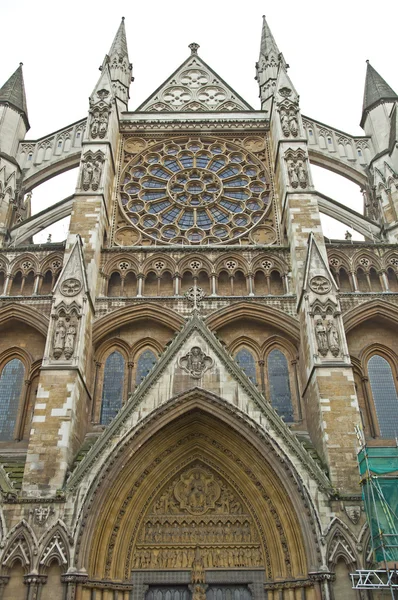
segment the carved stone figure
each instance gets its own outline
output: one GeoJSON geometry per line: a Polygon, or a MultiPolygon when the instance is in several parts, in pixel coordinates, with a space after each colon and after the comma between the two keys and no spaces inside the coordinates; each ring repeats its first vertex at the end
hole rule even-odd
{"type": "Polygon", "coordinates": [[[192,600],[206,600],[206,586],[198,584],[196,584],[193,589],[192,596],[192,600]]]}
{"type": "Polygon", "coordinates": [[[199,347],[195,346],[189,351],[189,353],[179,359],[179,366],[183,368],[187,372],[194,378],[197,379],[201,378],[204,373],[212,366],[214,362],[212,358],[207,356],[199,347]]]}
{"type": "Polygon", "coordinates": [[[88,161],[83,164],[82,186],[85,191],[89,190],[92,182],[93,174],[93,166],[91,162],[92,161],[88,161]]]}
{"type": "Polygon", "coordinates": [[[299,186],[299,182],[296,167],[294,161],[289,161],[288,166],[288,171],[289,179],[291,187],[296,188],[299,186]]]}
{"type": "Polygon", "coordinates": [[[333,322],[329,320],[328,325],[328,340],[329,348],[333,356],[337,357],[340,351],[340,337],[337,329],[333,322]]]}
{"type": "Polygon", "coordinates": [[[194,514],[202,514],[208,511],[209,508],[214,508],[216,500],[218,500],[221,492],[220,487],[214,479],[213,475],[207,473],[199,468],[195,468],[182,475],[174,490],[175,496],[180,503],[180,507],[194,514]]]}
{"type": "Polygon", "coordinates": [[[101,177],[102,167],[101,163],[97,160],[94,163],[91,187],[94,192],[98,189],[101,177]]]}
{"type": "Polygon", "coordinates": [[[65,325],[63,320],[59,319],[55,328],[53,344],[53,355],[55,359],[59,359],[63,353],[65,344],[66,330],[65,325]]]}
{"type": "Polygon", "coordinates": [[[322,319],[318,319],[316,322],[315,332],[318,346],[318,351],[322,356],[326,356],[329,348],[328,344],[327,333],[326,329],[323,323],[322,319]]]}
{"type": "Polygon", "coordinates": [[[285,137],[289,137],[290,131],[289,116],[286,110],[282,109],[280,114],[282,131],[285,136],[285,137]]]}
{"type": "Polygon", "coordinates": [[[71,322],[68,327],[66,331],[65,341],[64,352],[65,357],[69,360],[72,357],[74,349],[76,333],[77,333],[76,328],[71,322]]]}
{"type": "Polygon", "coordinates": [[[308,183],[308,177],[306,168],[303,162],[304,161],[298,161],[297,166],[297,174],[299,183],[301,188],[305,189],[307,187],[308,183]]]}
{"type": "Polygon", "coordinates": [[[97,136],[99,132],[100,124],[100,119],[99,112],[95,111],[92,117],[90,128],[91,135],[94,140],[97,136]]]}
{"type": "Polygon", "coordinates": [[[108,113],[104,111],[104,112],[101,113],[100,117],[99,132],[99,136],[100,138],[104,138],[107,132],[108,126],[108,113]]]}
{"type": "Polygon", "coordinates": [[[293,137],[297,137],[298,133],[298,123],[296,115],[296,113],[293,108],[289,111],[288,122],[289,130],[291,134],[293,137]]]}
{"type": "Polygon", "coordinates": [[[353,524],[357,524],[359,522],[361,511],[361,507],[358,505],[354,505],[350,506],[345,506],[344,508],[347,515],[353,524]]]}

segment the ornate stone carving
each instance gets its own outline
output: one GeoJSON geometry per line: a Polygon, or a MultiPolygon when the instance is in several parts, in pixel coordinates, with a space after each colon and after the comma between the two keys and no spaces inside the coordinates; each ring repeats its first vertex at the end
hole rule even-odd
{"type": "Polygon", "coordinates": [[[67,360],[70,360],[74,354],[76,339],[78,331],[78,324],[80,317],[80,306],[74,302],[68,306],[62,302],[57,308],[56,314],[52,316],[55,322],[52,349],[52,357],[57,360],[63,357],[67,360]]]}
{"type": "Polygon", "coordinates": [[[46,523],[50,516],[54,514],[54,510],[53,506],[49,505],[45,506],[41,505],[38,507],[36,507],[30,510],[29,512],[32,517],[35,524],[42,526],[46,523]]]}
{"type": "Polygon", "coordinates": [[[72,297],[77,295],[80,291],[82,287],[81,283],[78,279],[74,278],[68,278],[61,283],[60,288],[61,294],[68,297],[72,297]]]}
{"type": "Polygon", "coordinates": [[[94,154],[90,151],[85,154],[83,159],[82,176],[82,187],[84,191],[89,191],[90,189],[93,191],[97,191],[100,186],[104,157],[101,151],[99,151],[94,154]]]}
{"type": "Polygon", "coordinates": [[[102,109],[97,109],[92,112],[90,126],[90,131],[92,139],[96,139],[97,137],[101,139],[105,137],[107,132],[109,119],[109,110],[107,106],[102,109]]]}
{"type": "Polygon", "coordinates": [[[190,374],[192,378],[198,379],[202,377],[207,370],[212,367],[214,362],[212,358],[206,355],[198,346],[194,346],[187,354],[179,359],[179,366],[185,370],[186,372],[190,374]]]}
{"type": "Polygon", "coordinates": [[[207,474],[202,468],[195,468],[182,475],[174,490],[175,496],[179,503],[181,509],[186,509],[189,513],[196,514],[203,514],[207,512],[209,508],[215,508],[215,502],[219,499],[221,491],[220,487],[214,479],[212,474],[207,474]]]}
{"type": "MultiPolygon", "coordinates": [[[[287,162],[287,168],[290,186],[294,189],[300,188],[304,189],[308,187],[309,181],[306,163],[306,154],[300,149],[296,151],[288,150],[285,155],[285,159],[287,162]]],[[[289,133],[290,131],[290,127],[294,122],[293,118],[290,121],[290,116],[287,115],[287,122],[289,126],[289,133]]]]}
{"type": "Polygon", "coordinates": [[[309,285],[312,291],[317,294],[323,295],[328,293],[331,289],[331,284],[330,280],[325,277],[321,275],[319,275],[311,278],[309,285]]]}
{"type": "Polygon", "coordinates": [[[359,522],[361,511],[361,507],[358,505],[353,505],[349,506],[345,506],[344,509],[348,517],[353,524],[357,524],[359,522]]]}
{"type": "Polygon", "coordinates": [[[185,293],[185,297],[186,297],[188,301],[192,302],[194,304],[201,301],[205,296],[206,295],[204,291],[201,287],[190,287],[185,293]]]}
{"type": "Polygon", "coordinates": [[[282,131],[285,137],[297,137],[298,133],[298,122],[296,114],[296,109],[292,108],[288,109],[283,107],[280,112],[281,125],[282,131]]]}
{"type": "Polygon", "coordinates": [[[168,569],[192,567],[191,582],[195,585],[204,584],[204,568],[213,568],[254,567],[263,565],[258,535],[254,522],[246,507],[234,491],[215,473],[201,463],[197,463],[183,471],[164,489],[156,497],[139,531],[134,563],[135,568],[163,568],[168,569]]]}

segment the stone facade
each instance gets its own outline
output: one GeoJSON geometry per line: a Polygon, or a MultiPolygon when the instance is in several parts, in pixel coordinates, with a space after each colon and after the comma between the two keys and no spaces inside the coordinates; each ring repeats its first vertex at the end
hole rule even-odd
{"type": "Polygon", "coordinates": [[[195,43],[187,60],[136,112],[127,112],[131,72],[123,20],[90,98],[87,118],[34,142],[24,139],[29,127],[21,66],[0,91],[0,199],[0,495],[0,599],[128,600],[224,598],[233,593],[246,600],[328,600],[359,597],[350,587],[347,573],[370,565],[369,533],[358,486],[355,425],[362,427],[368,443],[388,446],[394,443],[392,420],[397,413],[398,251],[395,244],[398,174],[396,109],[398,98],[369,64],[362,121],[366,136],[354,138],[301,115],[299,98],[273,36],[264,19],[257,73],[262,111],[255,111],[201,59],[195,43]],[[347,209],[316,193],[311,176],[311,161],[354,179],[364,190],[364,215],[350,216],[359,232],[372,232],[372,242],[326,241],[321,228],[320,211],[347,220],[347,209]],[[43,214],[31,217],[28,192],[46,178],[79,164],[76,193],[43,214]],[[32,234],[71,213],[68,236],[64,244],[33,245],[32,234]],[[382,367],[387,388],[381,400],[373,369],[382,367]]]}

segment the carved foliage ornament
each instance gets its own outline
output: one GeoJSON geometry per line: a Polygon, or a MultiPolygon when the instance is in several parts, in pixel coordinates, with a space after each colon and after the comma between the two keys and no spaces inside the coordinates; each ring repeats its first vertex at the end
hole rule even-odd
{"type": "Polygon", "coordinates": [[[201,378],[207,370],[213,366],[214,362],[212,358],[207,355],[202,351],[200,347],[194,346],[187,354],[179,359],[179,366],[191,376],[192,378],[197,379],[201,378]]]}
{"type": "Polygon", "coordinates": [[[201,287],[190,287],[185,293],[185,297],[186,297],[188,301],[192,302],[194,304],[201,301],[205,296],[206,295],[204,291],[201,287]]]}

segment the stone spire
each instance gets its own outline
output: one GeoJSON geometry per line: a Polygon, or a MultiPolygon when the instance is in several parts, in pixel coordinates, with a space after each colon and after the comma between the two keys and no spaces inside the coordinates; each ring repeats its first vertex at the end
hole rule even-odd
{"type": "Polygon", "coordinates": [[[10,105],[11,106],[20,113],[24,120],[27,130],[29,129],[26,98],[22,69],[23,63],[20,63],[17,69],[0,89],[0,104],[10,105]]]}
{"type": "Polygon", "coordinates": [[[372,109],[379,103],[383,101],[387,101],[393,102],[398,100],[398,96],[394,91],[372,66],[367,59],[367,68],[363,101],[363,112],[361,126],[366,117],[366,112],[372,109]]]}
{"type": "Polygon", "coordinates": [[[278,75],[279,65],[284,63],[282,55],[279,50],[264,15],[263,20],[259,60],[256,64],[256,75],[255,79],[258,81],[260,90],[261,106],[263,110],[269,111],[272,104],[272,98],[275,92],[276,81],[278,75]]]}
{"type": "Polygon", "coordinates": [[[261,39],[260,50],[260,58],[262,54],[265,57],[272,53],[274,53],[277,58],[279,56],[280,52],[270,29],[267,22],[265,15],[263,15],[263,22],[261,39]]]}
{"type": "Polygon", "coordinates": [[[132,65],[129,61],[126,34],[124,21],[123,17],[112,44],[108,55],[110,74],[115,96],[121,104],[121,109],[126,111],[129,97],[129,87],[132,80],[132,65]]]}

